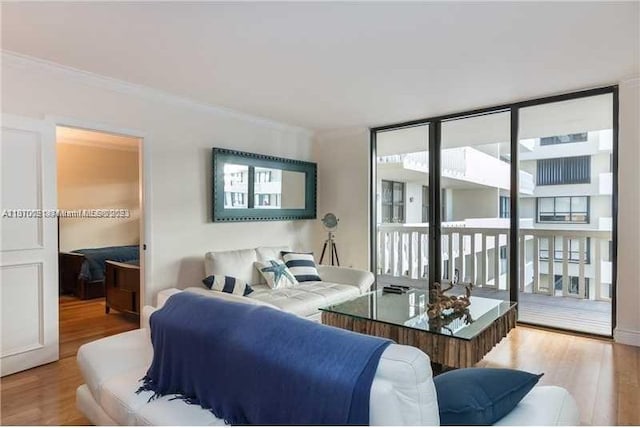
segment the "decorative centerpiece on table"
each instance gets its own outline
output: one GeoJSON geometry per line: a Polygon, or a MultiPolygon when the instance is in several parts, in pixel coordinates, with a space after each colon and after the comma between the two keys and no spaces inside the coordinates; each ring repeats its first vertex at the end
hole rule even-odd
{"type": "Polygon", "coordinates": [[[470,298],[473,287],[473,283],[468,283],[464,284],[465,294],[460,296],[444,294],[451,290],[456,285],[452,283],[444,289],[441,284],[436,282],[431,289],[429,293],[429,302],[427,306],[427,315],[429,318],[429,323],[432,328],[438,329],[447,328],[446,326],[455,320],[463,318],[466,324],[473,322],[471,315],[468,308],[471,303],[470,298]]]}

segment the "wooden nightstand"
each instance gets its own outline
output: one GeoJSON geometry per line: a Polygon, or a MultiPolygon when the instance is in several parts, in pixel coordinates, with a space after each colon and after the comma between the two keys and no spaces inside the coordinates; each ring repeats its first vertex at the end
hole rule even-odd
{"type": "Polygon", "coordinates": [[[111,308],[121,312],[139,314],[140,278],[140,267],[136,265],[111,261],[105,261],[105,286],[106,306],[105,310],[108,314],[111,308]]]}

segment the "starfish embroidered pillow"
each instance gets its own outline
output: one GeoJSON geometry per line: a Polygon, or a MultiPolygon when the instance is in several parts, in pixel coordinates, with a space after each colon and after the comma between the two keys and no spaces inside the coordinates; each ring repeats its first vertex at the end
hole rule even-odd
{"type": "Polygon", "coordinates": [[[269,287],[273,289],[277,289],[291,287],[299,284],[295,277],[283,262],[278,260],[270,260],[266,262],[255,262],[255,265],[258,270],[265,279],[269,287]]]}

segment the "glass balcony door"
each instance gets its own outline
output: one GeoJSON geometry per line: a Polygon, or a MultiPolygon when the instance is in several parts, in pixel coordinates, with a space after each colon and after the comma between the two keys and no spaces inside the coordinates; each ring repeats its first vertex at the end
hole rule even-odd
{"type": "Polygon", "coordinates": [[[509,208],[511,171],[510,126],[510,111],[493,113],[441,121],[440,165],[440,200],[442,209],[440,233],[441,237],[441,282],[447,284],[474,284],[473,295],[509,300],[509,208]]]}
{"type": "Polygon", "coordinates": [[[519,321],[600,335],[611,335],[612,331],[613,255],[610,250],[613,246],[613,190],[612,186],[614,146],[613,141],[613,94],[594,96],[527,107],[519,109],[519,169],[527,172],[534,177],[533,192],[528,194],[521,190],[518,196],[520,225],[519,296],[519,321]]]}
{"type": "Polygon", "coordinates": [[[429,124],[413,127],[394,129],[376,134],[375,182],[376,220],[375,224],[376,258],[376,270],[378,288],[387,285],[406,285],[426,289],[429,275],[429,237],[429,124]]]}
{"type": "Polygon", "coordinates": [[[608,336],[612,335],[615,321],[612,308],[615,303],[616,227],[614,211],[617,177],[615,104],[617,88],[609,87],[421,120],[372,130],[372,269],[377,274],[377,287],[392,284],[426,288],[435,283],[474,284],[474,295],[519,302],[519,322],[608,336]]]}

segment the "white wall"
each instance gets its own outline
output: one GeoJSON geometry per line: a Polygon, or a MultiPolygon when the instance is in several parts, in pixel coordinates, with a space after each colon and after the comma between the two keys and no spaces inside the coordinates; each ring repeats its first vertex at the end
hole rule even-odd
{"type": "MultiPolygon", "coordinates": [[[[318,212],[319,218],[329,211],[335,213],[339,219],[339,224],[336,239],[341,265],[365,269],[369,270],[369,164],[370,158],[368,129],[356,128],[317,135],[315,139],[314,156],[318,164],[318,178],[320,184],[318,190],[318,212]]],[[[316,228],[316,237],[313,249],[319,253],[326,238],[326,233],[318,221],[316,228]]]]}
{"type": "Polygon", "coordinates": [[[144,134],[150,168],[149,205],[145,208],[150,215],[148,247],[147,253],[146,302],[152,304],[157,291],[169,287],[198,285],[204,274],[202,259],[205,251],[243,248],[267,245],[287,244],[297,249],[309,249],[315,243],[312,238],[313,221],[218,224],[211,222],[211,147],[222,147],[312,161],[312,144],[309,131],[217,108],[207,107],[85,73],[79,73],[38,62],[3,54],[2,75],[2,112],[36,118],[53,115],[139,131],[144,134]]]}
{"type": "Polygon", "coordinates": [[[405,185],[405,223],[422,223],[422,207],[423,203],[422,198],[422,191],[423,183],[407,182],[405,185]]]}
{"type": "Polygon", "coordinates": [[[617,341],[640,346],[640,260],[640,171],[638,167],[640,160],[640,77],[619,83],[619,92],[620,97],[619,140],[619,157],[618,237],[617,318],[617,325],[614,336],[617,341]]]}
{"type": "Polygon", "coordinates": [[[448,221],[460,221],[472,218],[499,218],[499,189],[495,188],[478,188],[476,189],[450,189],[451,196],[451,204],[452,216],[448,221]]]}
{"type": "Polygon", "coordinates": [[[93,209],[127,209],[130,217],[114,218],[59,218],[59,250],[64,251],[72,251],[77,249],[138,244],[140,236],[139,185],[139,162],[137,150],[126,150],[94,146],[89,141],[85,144],[68,144],[58,141],[57,148],[58,160],[57,164],[58,208],[68,210],[93,209]]]}

